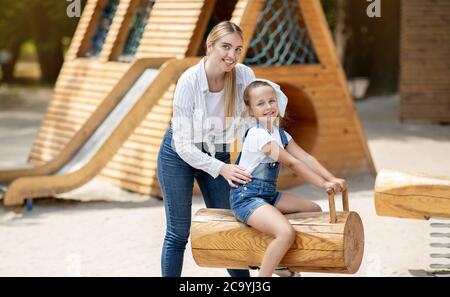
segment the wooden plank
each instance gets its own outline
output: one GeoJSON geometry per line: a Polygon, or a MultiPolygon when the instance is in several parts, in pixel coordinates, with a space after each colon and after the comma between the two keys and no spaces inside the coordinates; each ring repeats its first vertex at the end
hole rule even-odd
{"type": "Polygon", "coordinates": [[[111,85],[115,85],[117,83],[118,79],[117,77],[111,78],[103,76],[98,76],[90,75],[92,76],[82,75],[78,75],[64,74],[60,74],[58,77],[58,82],[60,80],[64,82],[72,82],[76,83],[81,82],[81,83],[88,80],[91,82],[101,84],[111,85]]]}
{"type": "Polygon", "coordinates": [[[105,92],[98,92],[87,90],[80,89],[78,90],[72,90],[55,88],[54,93],[54,98],[65,97],[75,98],[75,99],[79,96],[83,98],[91,98],[92,100],[96,100],[100,102],[106,97],[107,93],[105,92]]]}
{"type": "Polygon", "coordinates": [[[144,47],[147,46],[170,46],[183,47],[187,47],[190,41],[189,39],[175,39],[165,38],[167,39],[151,38],[153,39],[143,40],[139,45],[144,47]]]}
{"type": "Polygon", "coordinates": [[[84,112],[90,114],[95,110],[97,106],[96,105],[88,104],[84,104],[78,101],[71,101],[73,102],[67,101],[53,101],[51,105],[49,106],[48,110],[62,111],[70,109],[78,110],[80,112],[84,112]]]}
{"type": "Polygon", "coordinates": [[[151,186],[147,184],[138,184],[131,181],[120,180],[115,178],[111,178],[107,176],[102,174],[100,178],[104,179],[118,186],[128,190],[146,195],[152,195],[155,197],[161,197],[160,190],[159,192],[159,187],[156,187],[157,189],[156,191],[155,187],[156,186],[151,186]],[[157,192],[158,194],[156,195],[153,193],[157,192]]]}
{"type": "Polygon", "coordinates": [[[195,29],[195,24],[189,25],[182,25],[176,24],[172,25],[168,24],[160,24],[156,23],[156,24],[150,22],[147,26],[148,28],[148,30],[163,31],[172,31],[189,32],[193,32],[191,31],[195,29]]]}
{"type": "Polygon", "coordinates": [[[66,116],[58,114],[48,113],[45,117],[42,123],[43,126],[49,123],[50,126],[54,126],[59,128],[63,128],[63,126],[65,130],[71,130],[75,131],[79,129],[85,122],[86,118],[70,118],[66,116]]]}
{"type": "Polygon", "coordinates": [[[446,217],[450,218],[450,178],[446,177],[436,177],[420,174],[382,170],[377,177],[375,187],[375,204],[377,214],[381,216],[391,216],[407,218],[423,219],[427,219],[434,216],[439,217],[446,217]]]}
{"type": "Polygon", "coordinates": [[[132,181],[135,183],[141,184],[143,185],[147,184],[147,185],[152,183],[153,181],[153,177],[156,177],[156,172],[150,175],[146,175],[145,177],[131,173],[123,171],[119,171],[112,169],[108,164],[108,166],[104,168],[101,172],[102,175],[110,178],[123,180],[126,181],[132,181]]]}
{"type": "Polygon", "coordinates": [[[192,2],[188,3],[182,2],[162,2],[158,3],[158,8],[162,10],[180,10],[178,11],[184,10],[188,10],[199,9],[205,4],[201,3],[204,1],[201,1],[197,2],[192,2]]]}
{"type": "Polygon", "coordinates": [[[182,39],[182,40],[186,39],[190,39],[190,38],[192,34],[191,32],[187,32],[169,31],[146,31],[143,36],[142,40],[140,41],[143,42],[147,40],[148,39],[152,40],[151,39],[155,38],[155,39],[159,38],[182,39]]]}
{"type": "Polygon", "coordinates": [[[91,96],[82,96],[79,94],[73,95],[71,94],[62,93],[55,95],[53,100],[56,102],[75,102],[79,104],[83,104],[92,106],[96,106],[100,104],[104,96],[100,96],[96,99],[91,96]]]}

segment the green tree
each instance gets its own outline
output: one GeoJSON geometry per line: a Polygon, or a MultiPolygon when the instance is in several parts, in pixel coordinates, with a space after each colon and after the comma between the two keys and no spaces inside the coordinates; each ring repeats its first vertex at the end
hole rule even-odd
{"type": "Polygon", "coordinates": [[[9,52],[11,58],[6,62],[1,65],[3,77],[2,76],[3,81],[12,81],[14,68],[20,53],[20,47],[23,42],[30,37],[27,20],[28,14],[27,6],[25,1],[16,1],[0,0],[0,50],[9,52]]]}
{"type": "MultiPolygon", "coordinates": [[[[2,65],[3,77],[4,80],[11,80],[14,67],[20,52],[20,45],[26,40],[31,38],[36,46],[38,59],[41,71],[41,80],[48,81],[55,81],[63,62],[63,52],[62,37],[72,37],[79,19],[68,17],[66,10],[69,2],[60,0],[19,0],[15,1],[5,0],[0,0],[0,49],[8,49],[12,55],[12,58],[8,64],[2,65]]],[[[82,0],[81,3],[83,8],[87,0],[82,0]]]]}

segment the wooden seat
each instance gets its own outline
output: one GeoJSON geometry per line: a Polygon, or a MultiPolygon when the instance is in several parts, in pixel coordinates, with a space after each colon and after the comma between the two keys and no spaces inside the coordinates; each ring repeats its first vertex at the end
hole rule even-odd
{"type": "Polygon", "coordinates": [[[387,216],[420,219],[428,219],[431,217],[443,217],[450,218],[450,178],[429,176],[422,174],[410,173],[387,170],[381,170],[377,176],[375,186],[375,203],[376,211],[379,216],[387,216]]]}
{"type": "MultiPolygon", "coordinates": [[[[354,273],[358,270],[362,260],[364,247],[364,235],[362,222],[360,217],[357,213],[348,210],[348,198],[347,193],[343,193],[344,211],[336,213],[334,205],[334,193],[329,193],[330,212],[302,213],[293,213],[286,216],[296,231],[297,235],[294,243],[280,263],[280,267],[286,267],[291,271],[299,271],[338,273],[354,273]]],[[[254,268],[260,266],[266,248],[272,239],[269,235],[264,234],[236,220],[232,212],[226,209],[201,209],[194,215],[191,231],[191,241],[193,257],[199,266],[206,267],[238,268],[243,269],[254,268]]]]}

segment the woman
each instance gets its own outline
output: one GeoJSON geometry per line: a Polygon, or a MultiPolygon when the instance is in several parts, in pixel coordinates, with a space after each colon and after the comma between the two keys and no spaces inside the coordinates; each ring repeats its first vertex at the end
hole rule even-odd
{"type": "MultiPolygon", "coordinates": [[[[207,55],[196,65],[187,70],[179,79],[174,94],[172,123],[165,135],[159,151],[157,167],[157,172],[163,195],[167,223],[161,259],[162,276],[181,276],[184,252],[188,240],[191,223],[191,209],[194,178],[198,183],[207,208],[230,208],[229,201],[230,186],[236,187],[235,183],[245,183],[251,180],[251,175],[242,167],[230,163],[229,145],[237,131],[242,131],[244,123],[240,121],[246,109],[242,97],[244,89],[254,78],[254,74],[250,68],[238,63],[242,48],[243,41],[241,29],[233,23],[226,21],[218,24],[211,30],[206,41],[207,55]]],[[[249,276],[248,270],[228,270],[231,276],[249,276]]]]}

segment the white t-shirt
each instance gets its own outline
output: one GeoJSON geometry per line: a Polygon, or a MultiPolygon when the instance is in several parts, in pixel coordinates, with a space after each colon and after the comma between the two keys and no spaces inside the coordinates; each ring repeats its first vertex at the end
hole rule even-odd
{"type": "MultiPolygon", "coordinates": [[[[253,127],[249,130],[242,147],[241,158],[238,165],[243,166],[250,173],[261,163],[270,163],[275,161],[263,153],[262,147],[266,144],[274,140],[279,143],[281,147],[283,147],[278,127],[274,126],[272,135],[269,131],[262,127],[253,127]]],[[[292,138],[292,136],[285,131],[286,136],[288,143],[292,138]]]]}
{"type": "Polygon", "coordinates": [[[213,92],[207,91],[205,101],[206,101],[207,115],[208,116],[206,125],[208,126],[208,132],[211,136],[223,138],[223,135],[225,128],[224,122],[225,118],[225,112],[224,101],[223,97],[224,93],[223,89],[219,92],[213,92]]]}

